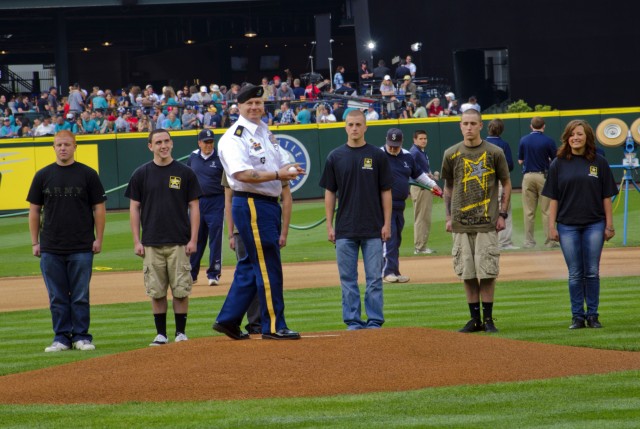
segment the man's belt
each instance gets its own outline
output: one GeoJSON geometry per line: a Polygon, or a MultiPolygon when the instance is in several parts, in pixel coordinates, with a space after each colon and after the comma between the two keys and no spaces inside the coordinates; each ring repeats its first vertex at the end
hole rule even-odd
{"type": "Polygon", "coordinates": [[[234,191],[233,196],[247,198],[251,198],[269,201],[273,202],[278,203],[278,197],[269,196],[255,193],[248,192],[234,191]]]}

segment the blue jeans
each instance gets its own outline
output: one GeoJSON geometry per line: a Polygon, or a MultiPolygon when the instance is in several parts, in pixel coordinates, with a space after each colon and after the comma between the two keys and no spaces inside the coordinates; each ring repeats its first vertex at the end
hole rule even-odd
{"type": "Polygon", "coordinates": [[[53,330],[55,334],[54,340],[69,346],[74,342],[81,340],[92,340],[92,336],[88,333],[90,322],[89,286],[92,273],[93,252],[84,252],[64,255],[42,252],[40,261],[40,265],[43,277],[49,296],[53,330]]]}
{"type": "Polygon", "coordinates": [[[573,317],[598,316],[599,297],[600,289],[599,267],[604,241],[605,220],[587,225],[566,225],[558,223],[557,227],[559,235],[561,248],[568,268],[569,277],[568,281],[572,313],[573,317]],[[586,302],[586,314],[584,307],[586,302]]]}
{"type": "Polygon", "coordinates": [[[383,311],[383,297],[382,266],[383,258],[381,238],[371,239],[336,239],[336,247],[337,261],[342,290],[343,319],[348,329],[377,328],[381,327],[384,322],[383,311]],[[362,249],[366,280],[365,299],[365,309],[367,316],[366,324],[361,317],[361,310],[360,291],[358,285],[358,259],[359,249],[362,249]]]}

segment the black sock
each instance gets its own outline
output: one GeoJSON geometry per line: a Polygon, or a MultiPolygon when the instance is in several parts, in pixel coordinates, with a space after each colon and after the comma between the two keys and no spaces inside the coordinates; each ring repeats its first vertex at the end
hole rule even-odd
{"type": "Polygon", "coordinates": [[[492,319],[492,316],[493,302],[483,302],[482,305],[484,320],[492,319]]]}
{"type": "Polygon", "coordinates": [[[182,314],[177,314],[176,312],[175,317],[176,330],[176,334],[177,336],[180,332],[184,334],[186,329],[187,315],[186,313],[182,314]]]}
{"type": "Polygon", "coordinates": [[[474,303],[470,303],[468,304],[470,312],[471,318],[476,320],[480,320],[481,319],[480,310],[480,305],[479,301],[474,303]]]}
{"type": "Polygon", "coordinates": [[[154,320],[157,332],[157,334],[167,337],[166,326],[166,313],[161,313],[157,314],[154,314],[154,320]]]}

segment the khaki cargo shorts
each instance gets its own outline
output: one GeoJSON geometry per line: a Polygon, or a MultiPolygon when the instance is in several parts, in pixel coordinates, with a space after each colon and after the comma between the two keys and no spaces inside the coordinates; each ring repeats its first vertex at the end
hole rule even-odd
{"type": "Polygon", "coordinates": [[[186,254],[184,245],[174,246],[144,247],[145,253],[143,263],[144,282],[147,296],[154,299],[158,299],[166,297],[168,288],[171,286],[172,296],[176,298],[184,298],[190,295],[192,287],[191,267],[189,258],[186,254]]]}
{"type": "Polygon", "coordinates": [[[478,279],[488,279],[497,278],[499,271],[499,263],[500,251],[498,243],[498,233],[495,231],[484,233],[453,233],[453,247],[452,251],[454,272],[461,280],[478,279]]]}

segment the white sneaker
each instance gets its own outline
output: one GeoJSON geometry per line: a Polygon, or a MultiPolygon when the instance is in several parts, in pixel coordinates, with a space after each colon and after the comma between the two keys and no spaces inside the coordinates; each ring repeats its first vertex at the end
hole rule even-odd
{"type": "Polygon", "coordinates": [[[155,338],[153,342],[148,345],[151,346],[159,346],[164,345],[168,343],[168,338],[160,334],[158,334],[155,338]]]}
{"type": "Polygon", "coordinates": [[[520,247],[510,244],[509,245],[501,246],[501,250],[515,250],[520,249],[520,247]]]}
{"type": "Polygon", "coordinates": [[[211,279],[209,279],[208,282],[209,286],[215,286],[219,284],[219,279],[215,278],[211,279]]]}
{"type": "Polygon", "coordinates": [[[394,283],[398,282],[398,278],[397,276],[393,274],[389,274],[383,278],[383,281],[387,283],[394,283]]]}
{"type": "Polygon", "coordinates": [[[95,345],[89,340],[80,340],[73,343],[73,349],[84,351],[88,351],[95,350],[95,345]]]}
{"type": "Polygon", "coordinates": [[[416,249],[414,250],[414,254],[418,255],[421,254],[432,254],[436,252],[436,251],[429,248],[427,248],[423,250],[416,249]]]}
{"type": "Polygon", "coordinates": [[[58,352],[62,351],[69,350],[69,346],[66,345],[62,343],[55,341],[51,344],[51,346],[46,347],[44,351],[47,352],[58,352]]]}
{"type": "Polygon", "coordinates": [[[410,277],[409,276],[399,275],[395,277],[397,277],[397,282],[400,283],[407,283],[410,279],[410,277]]]}
{"type": "Polygon", "coordinates": [[[180,342],[189,340],[188,339],[188,337],[183,333],[178,333],[175,338],[175,342],[180,342]]]}

